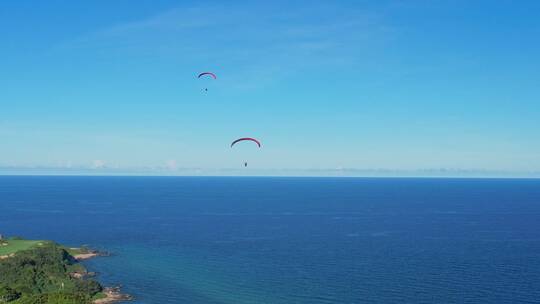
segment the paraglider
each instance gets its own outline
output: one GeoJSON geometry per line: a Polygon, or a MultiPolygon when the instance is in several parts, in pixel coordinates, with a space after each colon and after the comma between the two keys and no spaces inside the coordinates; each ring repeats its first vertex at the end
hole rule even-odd
{"type": "Polygon", "coordinates": [[[246,137],[247,138],[240,138],[236,140],[231,143],[231,147],[233,147],[236,143],[244,141],[251,141],[257,144],[260,149],[261,147],[261,142],[254,138],[250,138],[246,137]]]}
{"type": "MultiPolygon", "coordinates": [[[[204,76],[208,76],[213,78],[214,80],[218,78],[217,77],[214,73],[210,72],[203,72],[199,74],[197,78],[199,78],[199,79],[204,76]]],[[[205,88],[206,93],[208,90],[208,88],[205,88]]]]}
{"type": "Polygon", "coordinates": [[[210,72],[203,72],[199,74],[198,77],[199,78],[201,78],[203,76],[208,75],[212,77],[213,79],[217,79],[217,77],[214,73],[210,72]]]}
{"type": "MultiPolygon", "coordinates": [[[[236,140],[233,141],[230,146],[231,146],[231,148],[236,144],[240,142],[246,141],[250,141],[255,143],[260,149],[261,147],[261,142],[254,138],[244,137],[246,138],[240,138],[236,140]]],[[[246,162],[244,162],[244,167],[247,167],[248,165],[248,163],[246,162]]]]}

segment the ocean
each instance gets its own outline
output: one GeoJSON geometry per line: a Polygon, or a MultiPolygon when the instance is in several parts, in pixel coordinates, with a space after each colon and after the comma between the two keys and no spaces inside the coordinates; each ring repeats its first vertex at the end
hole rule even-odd
{"type": "Polygon", "coordinates": [[[88,177],[2,176],[0,180],[0,233],[34,239],[50,239],[72,246],[84,245],[111,252],[112,256],[99,258],[85,262],[88,268],[99,273],[98,280],[107,285],[123,285],[123,290],[137,298],[132,303],[240,304],[247,303],[296,303],[300,304],[361,303],[540,303],[540,180],[512,179],[448,179],[213,177],[88,177]]]}

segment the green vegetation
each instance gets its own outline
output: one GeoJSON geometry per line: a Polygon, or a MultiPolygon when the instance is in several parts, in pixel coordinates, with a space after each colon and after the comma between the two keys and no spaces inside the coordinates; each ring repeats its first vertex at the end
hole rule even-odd
{"type": "Polygon", "coordinates": [[[0,260],[0,303],[21,304],[80,304],[91,303],[93,299],[100,297],[103,289],[99,283],[91,279],[77,278],[72,274],[76,272],[83,273],[87,271],[81,266],[65,248],[52,242],[36,241],[8,240],[8,246],[2,246],[3,253],[11,254],[16,252],[14,256],[0,260]]]}
{"type": "Polygon", "coordinates": [[[25,240],[17,238],[13,238],[6,240],[0,241],[0,256],[9,255],[20,251],[29,249],[50,244],[50,242],[48,241],[25,240]]]}

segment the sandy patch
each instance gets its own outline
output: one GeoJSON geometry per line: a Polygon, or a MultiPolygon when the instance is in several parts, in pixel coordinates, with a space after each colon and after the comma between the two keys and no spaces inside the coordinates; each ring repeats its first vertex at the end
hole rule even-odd
{"type": "Polygon", "coordinates": [[[75,255],[74,256],[75,259],[79,261],[86,260],[93,258],[98,256],[100,254],[96,253],[92,252],[92,253],[79,254],[75,255]]]}
{"type": "Polygon", "coordinates": [[[9,255],[6,255],[0,256],[0,260],[9,258],[14,256],[16,254],[13,253],[9,255]]]}

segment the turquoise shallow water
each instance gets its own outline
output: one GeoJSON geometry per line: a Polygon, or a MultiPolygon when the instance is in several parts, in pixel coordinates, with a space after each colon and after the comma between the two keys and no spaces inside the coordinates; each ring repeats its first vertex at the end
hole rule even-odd
{"type": "Polygon", "coordinates": [[[540,180],[274,178],[128,177],[0,177],[0,232],[10,235],[22,235],[29,238],[52,239],[71,245],[85,244],[113,252],[113,256],[87,262],[88,267],[100,273],[99,279],[106,284],[122,284],[125,291],[136,296],[136,303],[399,303],[538,303],[540,296],[540,180]]]}

